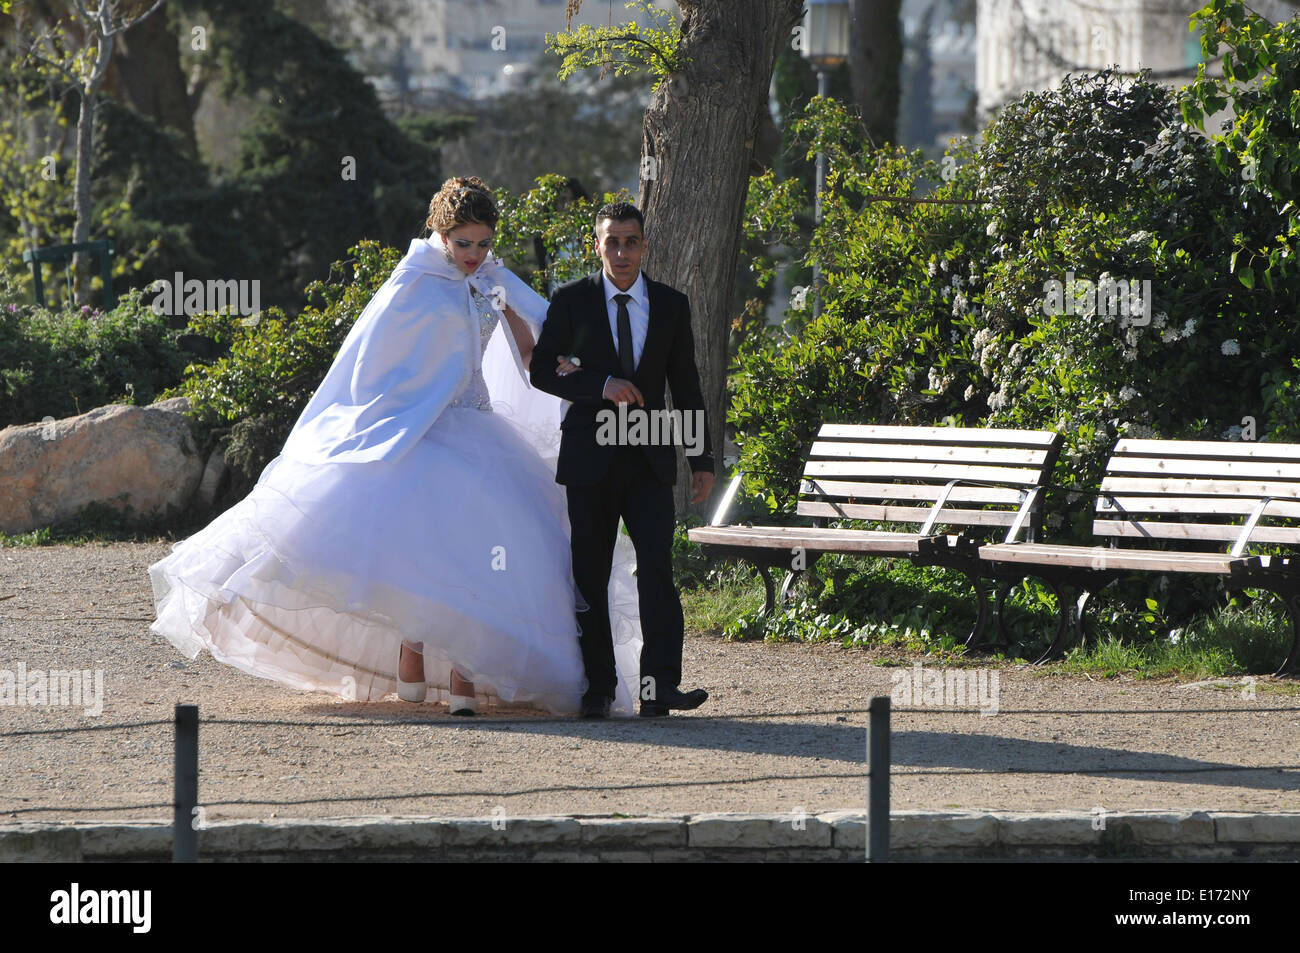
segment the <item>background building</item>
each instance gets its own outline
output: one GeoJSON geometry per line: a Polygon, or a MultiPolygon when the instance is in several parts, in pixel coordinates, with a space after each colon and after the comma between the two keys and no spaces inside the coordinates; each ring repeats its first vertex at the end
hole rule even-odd
{"type": "MultiPolygon", "coordinates": [[[[419,0],[411,4],[410,27],[405,33],[379,32],[361,35],[354,57],[359,68],[368,74],[383,97],[401,97],[424,92],[453,95],[475,99],[498,95],[526,84],[545,49],[545,36],[566,30],[566,0],[419,0]]],[[[585,0],[573,21],[574,26],[615,24],[632,20],[647,21],[647,16],[626,8],[624,0],[585,0]]],[[[678,14],[676,4],[669,0],[654,0],[653,6],[678,14]]]]}
{"type": "MultiPolygon", "coordinates": [[[[1198,35],[1188,30],[1189,16],[1204,5],[1203,0],[978,0],[976,23],[978,109],[981,119],[1009,100],[1027,91],[1054,88],[1067,73],[1090,73],[1113,65],[1124,71],[1151,69],[1155,78],[1180,87],[1194,78],[1201,55],[1198,35]]],[[[1282,0],[1252,0],[1251,6],[1259,14],[1279,22],[1300,13],[1296,5],[1282,0]]]]}

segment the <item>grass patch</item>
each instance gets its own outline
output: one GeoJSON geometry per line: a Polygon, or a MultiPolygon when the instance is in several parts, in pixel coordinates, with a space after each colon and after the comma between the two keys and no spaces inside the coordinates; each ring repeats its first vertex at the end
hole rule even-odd
{"type": "Polygon", "coordinates": [[[681,600],[687,628],[719,635],[738,618],[761,610],[764,600],[764,586],[757,574],[742,567],[730,567],[724,569],[713,579],[681,591],[681,600]]]}
{"type": "MultiPolygon", "coordinates": [[[[934,567],[918,567],[904,561],[823,556],[795,587],[794,599],[769,616],[762,616],[763,588],[759,576],[748,568],[717,566],[683,541],[678,550],[679,565],[690,577],[681,594],[688,627],[736,641],[838,642],[846,647],[886,648],[940,658],[948,665],[977,665],[1036,658],[1049,645],[1057,615],[1055,595],[1032,579],[1013,586],[1004,605],[1006,626],[1014,648],[1010,658],[1000,654],[965,654],[964,641],[975,621],[975,602],[969,583],[958,573],[934,567]]],[[[1203,679],[1272,674],[1285,656],[1292,638],[1284,610],[1275,599],[1241,596],[1180,626],[1154,599],[1139,597],[1144,590],[1136,585],[1101,597],[1089,617],[1091,634],[1085,645],[1072,648],[1063,660],[1038,669],[1043,675],[1074,674],[1108,677],[1203,679]]],[[[877,664],[911,664],[885,658],[877,664]]],[[[1186,606],[1180,596],[1167,601],[1186,606]]]]}
{"type": "Polygon", "coordinates": [[[1261,599],[1245,602],[1234,599],[1228,606],[1200,617],[1184,628],[1175,628],[1163,636],[1141,639],[1109,634],[1086,646],[1074,648],[1056,667],[1063,671],[1112,676],[1126,674],[1141,678],[1174,676],[1204,678],[1273,673],[1285,657],[1291,641],[1290,628],[1283,611],[1274,600],[1261,599]]]}

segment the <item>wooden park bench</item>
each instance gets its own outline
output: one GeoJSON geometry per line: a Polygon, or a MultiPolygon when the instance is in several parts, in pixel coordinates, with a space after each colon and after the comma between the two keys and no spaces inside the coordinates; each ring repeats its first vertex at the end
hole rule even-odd
{"type": "MultiPolygon", "coordinates": [[[[776,593],[769,569],[786,569],[780,596],[784,599],[796,574],[827,553],[908,559],[919,565],[945,566],[965,573],[979,596],[980,615],[967,643],[979,640],[988,616],[975,548],[956,545],[959,537],[947,535],[949,529],[982,538],[1005,527],[1004,540],[1035,539],[1042,523],[1042,494],[1060,449],[1061,437],[1053,432],[998,429],[853,425],[825,423],[807,456],[796,507],[797,515],[814,519],[814,526],[712,526],[689,529],[688,536],[710,556],[744,560],[754,565],[765,583],[765,613],[774,610],[776,593]],[[840,528],[827,525],[829,521],[849,520],[904,524],[907,530],[840,528]]],[[[713,522],[721,522],[726,502],[713,522]]]]}
{"type": "Polygon", "coordinates": [[[1220,577],[1229,589],[1256,588],[1273,592],[1283,600],[1292,630],[1292,646],[1277,674],[1293,671],[1300,655],[1300,558],[1246,554],[1250,546],[1300,544],[1300,444],[1121,439],[1109,461],[1095,506],[1093,534],[1109,542],[1105,547],[1010,541],[980,545],[975,549],[988,577],[1003,581],[996,608],[1000,627],[1007,582],[1033,576],[1044,580],[1057,594],[1060,609],[1055,639],[1040,661],[1061,656],[1069,639],[1082,640],[1085,614],[1096,593],[1128,573],[1185,573],[1220,577]],[[1063,597],[1061,586],[1078,587],[1079,597],[1072,603],[1063,597]],[[1119,547],[1120,541],[1141,541],[1140,545],[1119,547]],[[1278,520],[1291,521],[1291,525],[1271,525],[1278,520]]]}

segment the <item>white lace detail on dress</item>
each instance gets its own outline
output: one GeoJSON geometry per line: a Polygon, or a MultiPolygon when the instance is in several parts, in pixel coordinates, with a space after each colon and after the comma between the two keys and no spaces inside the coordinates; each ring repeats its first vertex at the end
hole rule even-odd
{"type": "Polygon", "coordinates": [[[491,303],[471,285],[470,290],[477,311],[480,335],[480,360],[464,390],[453,399],[448,406],[455,407],[470,407],[491,413],[492,404],[488,389],[483,375],[481,358],[490,340],[497,323],[497,314],[491,303]]]}

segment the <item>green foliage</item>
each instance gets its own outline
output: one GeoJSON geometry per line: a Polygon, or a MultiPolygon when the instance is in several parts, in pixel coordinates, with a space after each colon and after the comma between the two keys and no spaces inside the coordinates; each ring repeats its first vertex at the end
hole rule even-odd
{"type": "Polygon", "coordinates": [[[803,641],[838,641],[845,645],[892,645],[915,651],[947,653],[958,649],[974,625],[976,608],[970,588],[958,574],[891,560],[874,560],[840,556],[823,556],[809,569],[812,576],[788,605],[781,606],[770,616],[760,616],[761,605],[737,616],[724,630],[724,637],[732,640],[803,641]]]}
{"type": "Polygon", "coordinates": [[[1300,211],[1296,204],[1300,175],[1300,16],[1277,24],[1248,13],[1241,0],[1213,0],[1192,16],[1192,29],[1201,29],[1201,50],[1207,59],[1222,53],[1222,78],[1206,76],[1204,63],[1198,65],[1197,77],[1180,106],[1186,121],[1202,129],[1208,118],[1231,104],[1232,115],[1212,137],[1214,162],[1221,174],[1240,183],[1237,197],[1253,214],[1273,220],[1276,229],[1233,233],[1230,267],[1244,288],[1251,289],[1257,280],[1271,290],[1295,274],[1295,253],[1300,231],[1300,211]]]}
{"type": "MultiPolygon", "coordinates": [[[[190,152],[184,137],[102,95],[97,105],[91,175],[92,237],[113,239],[115,290],[146,286],[177,271],[202,279],[258,280],[262,302],[297,310],[304,286],[327,273],[329,264],[362,238],[400,246],[420,230],[428,200],[441,182],[439,149],[443,140],[466,127],[465,117],[421,116],[395,121],[386,116],[373,88],[348,62],[343,52],[299,22],[260,0],[173,0],[173,24],[183,24],[182,66],[213,77],[205,95],[223,94],[243,109],[245,128],[232,167],[214,170],[190,152]],[[188,25],[208,21],[210,49],[190,49],[188,25]]],[[[0,227],[9,235],[4,265],[31,297],[30,280],[16,265],[25,249],[70,241],[73,219],[67,197],[72,189],[77,101],[63,77],[16,51],[0,70],[0,227]]],[[[46,265],[47,293],[57,300],[62,270],[46,265]]]]}
{"type": "Polygon", "coordinates": [[[155,314],[137,290],[124,295],[111,312],[85,307],[64,312],[11,303],[0,306],[0,427],[76,415],[109,403],[147,404],[180,379],[187,359],[177,342],[177,332],[168,328],[166,318],[155,314]]]}
{"type": "MultiPolygon", "coordinates": [[[[72,190],[74,164],[59,153],[73,141],[79,101],[62,74],[42,61],[22,55],[14,23],[8,27],[15,32],[7,36],[0,30],[0,43],[4,43],[4,55],[0,57],[0,101],[6,105],[0,112],[0,232],[7,236],[0,250],[4,258],[3,268],[21,285],[28,301],[33,300],[29,267],[21,263],[21,253],[35,244],[48,244],[72,235],[74,213],[68,197],[72,190]]],[[[42,266],[48,302],[55,307],[60,303],[59,271],[49,264],[42,266]]]]}
{"type": "Polygon", "coordinates": [[[344,52],[302,24],[261,0],[185,0],[184,5],[212,16],[211,52],[200,54],[218,61],[226,95],[252,98],[254,104],[242,134],[233,176],[246,202],[240,205],[239,227],[254,246],[262,283],[264,300],[299,305],[292,294],[328,272],[330,263],[363,238],[402,248],[420,230],[429,198],[440,186],[438,140],[455,125],[411,122],[400,128],[385,114],[372,85],[348,63],[344,52]]]}
{"type": "Polygon", "coordinates": [[[681,69],[682,63],[678,51],[681,39],[680,23],[669,11],[652,6],[647,0],[632,0],[624,5],[628,9],[637,9],[648,17],[653,25],[643,26],[634,21],[614,26],[598,27],[587,25],[546,36],[547,49],[563,58],[558,77],[563,80],[573,74],[592,67],[600,67],[602,77],[610,70],[616,76],[647,70],[657,77],[667,78],[681,69]]]}
{"type": "Polygon", "coordinates": [[[245,489],[280,450],[293,425],[329,369],[344,339],[372,296],[392,272],[402,253],[369,240],[350,250],[353,259],[335,263],[330,274],[338,273],[341,280],[313,282],[304,290],[309,302],[297,316],[290,318],[279,308],[266,309],[257,323],[248,324],[236,314],[205,313],[191,317],[188,332],[229,346],[229,353],[209,365],[191,364],[176,392],[191,398],[191,413],[204,443],[211,437],[227,437],[226,458],[242,477],[235,487],[245,489]]]}
{"type": "Polygon", "coordinates": [[[595,214],[608,201],[633,201],[625,190],[599,199],[572,195],[567,178],[556,173],[538,177],[536,186],[518,197],[500,188],[494,194],[501,217],[494,238],[493,251],[523,276],[523,270],[532,267],[531,285],[543,295],[558,286],[598,270],[601,266],[594,245],[595,214]]]}
{"type": "MultiPolygon", "coordinates": [[[[1214,146],[1181,124],[1176,94],[1143,78],[1129,82],[1107,72],[1066,80],[1054,91],[1026,94],[992,120],[980,145],[959,144],[937,165],[898,151],[871,150],[858,124],[834,101],[814,99],[796,126],[812,154],[821,148],[830,158],[823,220],[806,249],[806,259],[820,262],[827,284],[821,318],[810,319],[811,301],[795,299],[782,333],[744,340],[737,356],[730,411],[750,492],[764,496],[774,511],[790,512],[803,456],[822,421],[1052,428],[1066,436],[1056,483],[1092,489],[1118,435],[1209,438],[1239,434],[1244,417],[1256,417],[1258,434],[1299,434],[1293,395],[1299,387],[1298,284],[1244,286],[1231,273],[1235,243],[1263,240],[1277,232],[1278,214],[1257,212],[1248,199],[1259,190],[1216,165],[1214,146]],[[1150,300],[1126,313],[1097,302],[1096,285],[1108,279],[1150,284],[1150,300]],[[977,204],[916,204],[876,201],[872,197],[918,195],[937,182],[928,198],[977,204]],[[1053,281],[1065,289],[1058,303],[1053,281]]],[[[766,174],[752,179],[745,223],[748,233],[798,241],[782,224],[807,200],[799,187],[766,174]]],[[[1086,533],[1089,517],[1077,494],[1049,500],[1049,528],[1057,536],[1086,533]]]]}

